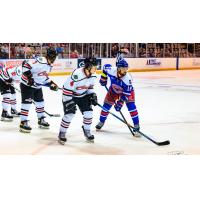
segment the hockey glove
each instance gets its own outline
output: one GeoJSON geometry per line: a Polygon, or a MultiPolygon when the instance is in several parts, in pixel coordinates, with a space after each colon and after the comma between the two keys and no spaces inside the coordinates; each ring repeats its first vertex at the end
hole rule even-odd
{"type": "Polygon", "coordinates": [[[98,102],[96,93],[93,93],[88,95],[92,105],[96,106],[98,102]]]}
{"type": "Polygon", "coordinates": [[[30,70],[27,71],[22,74],[27,78],[27,85],[31,86],[34,85],[34,80],[32,76],[32,74],[30,70]]]}
{"type": "Polygon", "coordinates": [[[4,82],[8,85],[11,84],[13,80],[11,79],[13,78],[10,78],[4,82]]]}
{"type": "Polygon", "coordinates": [[[58,91],[58,85],[56,84],[52,81],[50,81],[49,86],[50,84],[50,89],[54,91],[58,91]]]}
{"type": "Polygon", "coordinates": [[[68,100],[70,101],[63,102],[64,107],[64,111],[67,112],[71,110],[73,110],[75,113],[76,109],[76,105],[74,101],[72,100],[68,100]]]}
{"type": "Polygon", "coordinates": [[[122,95],[120,99],[120,101],[127,102],[128,102],[129,99],[128,98],[126,95],[122,95]]]}
{"type": "Polygon", "coordinates": [[[101,76],[100,81],[99,81],[102,86],[106,86],[107,84],[107,77],[101,76]]]}
{"type": "Polygon", "coordinates": [[[114,106],[116,111],[119,112],[120,112],[123,105],[123,101],[119,100],[118,100],[115,105],[116,106],[114,106]]]}
{"type": "Polygon", "coordinates": [[[30,86],[33,86],[34,84],[34,79],[32,77],[28,77],[28,82],[26,83],[30,86]]]}

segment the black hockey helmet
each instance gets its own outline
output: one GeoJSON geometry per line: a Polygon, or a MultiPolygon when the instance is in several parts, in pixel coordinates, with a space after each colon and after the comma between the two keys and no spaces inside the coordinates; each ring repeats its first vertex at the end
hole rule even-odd
{"type": "Polygon", "coordinates": [[[52,64],[55,60],[57,56],[57,52],[56,52],[55,48],[51,47],[47,49],[46,58],[50,60],[50,61],[52,64]]]}
{"type": "Polygon", "coordinates": [[[87,57],[89,58],[85,58],[84,63],[84,67],[87,68],[92,68],[93,66],[97,66],[97,59],[93,57],[87,57]]]}

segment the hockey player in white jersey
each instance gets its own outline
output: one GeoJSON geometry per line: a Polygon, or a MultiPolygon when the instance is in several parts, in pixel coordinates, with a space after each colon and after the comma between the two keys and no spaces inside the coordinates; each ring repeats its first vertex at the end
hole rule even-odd
{"type": "Polygon", "coordinates": [[[95,74],[97,67],[97,63],[95,58],[86,58],[84,62],[85,66],[77,69],[69,76],[63,86],[63,96],[62,98],[64,111],[64,115],[61,122],[59,135],[58,136],[58,140],[61,144],[65,144],[66,140],[67,142],[66,135],[67,131],[70,125],[71,121],[74,116],[77,109],[76,110],[76,105],[78,106],[83,116],[83,123],[82,127],[84,135],[88,141],[93,141],[95,136],[91,134],[90,129],[92,123],[93,113],[92,105],[97,105],[97,97],[93,87],[94,87],[95,82],[96,78],[97,78],[95,74]]]}
{"type": "Polygon", "coordinates": [[[19,82],[21,78],[21,73],[22,71],[21,66],[4,66],[6,65],[2,63],[3,65],[0,69],[0,90],[3,97],[2,104],[2,108],[3,108],[1,116],[1,120],[4,121],[12,121],[13,119],[13,117],[15,117],[19,116],[20,113],[17,111],[16,100],[16,94],[15,90],[14,83],[19,82]]]}
{"type": "Polygon", "coordinates": [[[57,54],[54,48],[48,48],[47,51],[46,57],[37,57],[34,61],[30,60],[28,61],[24,61],[22,64],[22,75],[20,87],[22,96],[21,111],[20,118],[21,116],[20,130],[21,132],[30,133],[32,129],[28,123],[28,116],[31,105],[33,101],[36,107],[36,111],[38,119],[38,122],[39,128],[49,128],[49,123],[44,120],[45,116],[44,111],[44,101],[43,97],[42,86],[46,85],[50,87],[51,90],[58,90],[58,86],[48,77],[48,73],[50,72],[52,68],[52,64],[53,64],[56,58],[57,54]]]}

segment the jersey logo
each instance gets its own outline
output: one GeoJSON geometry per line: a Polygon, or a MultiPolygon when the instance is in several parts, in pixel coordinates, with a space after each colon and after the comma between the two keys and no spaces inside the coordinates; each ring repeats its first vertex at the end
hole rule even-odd
{"type": "Polygon", "coordinates": [[[118,85],[114,84],[112,84],[112,88],[115,93],[118,94],[122,94],[123,90],[123,88],[118,85]]]}
{"type": "Polygon", "coordinates": [[[75,80],[78,79],[78,75],[73,75],[73,77],[75,80]]]}
{"type": "Polygon", "coordinates": [[[39,76],[44,76],[48,77],[48,73],[47,75],[46,71],[44,71],[37,74],[39,76]]]}
{"type": "Polygon", "coordinates": [[[86,86],[80,86],[75,89],[79,90],[88,89],[90,87],[86,86]]]}
{"type": "Polygon", "coordinates": [[[16,76],[17,73],[15,72],[10,73],[13,75],[11,76],[16,76]]]}
{"type": "Polygon", "coordinates": [[[70,83],[71,88],[74,84],[74,82],[72,80],[70,83]]]}

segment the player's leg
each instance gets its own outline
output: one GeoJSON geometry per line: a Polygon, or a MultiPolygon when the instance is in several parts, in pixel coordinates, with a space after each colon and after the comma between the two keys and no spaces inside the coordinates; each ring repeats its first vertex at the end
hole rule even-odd
{"type": "Polygon", "coordinates": [[[38,119],[38,124],[39,128],[41,128],[48,129],[50,125],[49,124],[46,120],[45,122],[44,104],[44,102],[42,88],[38,89],[34,89],[34,99],[36,110],[37,115],[38,119]]]}
{"type": "MultiPolygon", "coordinates": [[[[114,94],[109,91],[106,96],[104,100],[104,102],[103,107],[109,111],[114,104],[114,102],[118,97],[118,95],[114,94]]],[[[96,129],[99,130],[102,128],[107,118],[109,113],[105,110],[102,109],[100,115],[99,122],[96,126],[96,129]]]]}
{"type": "Polygon", "coordinates": [[[2,102],[2,108],[3,108],[1,116],[1,120],[4,121],[12,121],[13,119],[12,115],[11,117],[9,110],[10,112],[10,95],[11,97],[10,85],[5,84],[5,82],[3,82],[0,78],[0,87],[1,93],[3,97],[2,102]]]}
{"type": "Polygon", "coordinates": [[[76,112],[76,106],[74,105],[71,106],[73,107],[68,106],[69,101],[65,101],[65,102],[63,101],[64,116],[63,117],[61,121],[59,133],[58,138],[58,142],[63,145],[64,145],[67,140],[66,135],[71,122],[76,112]]]}
{"type": "Polygon", "coordinates": [[[84,135],[88,141],[93,141],[94,139],[94,135],[91,134],[91,127],[93,116],[93,111],[91,102],[88,95],[86,95],[86,96],[78,98],[75,98],[75,102],[76,102],[83,116],[83,123],[82,127],[84,134],[84,135]]]}
{"type": "Polygon", "coordinates": [[[19,117],[20,113],[20,112],[17,111],[17,107],[16,96],[15,88],[12,86],[10,87],[11,93],[11,101],[10,99],[11,107],[11,113],[13,117],[19,117]]]}
{"type": "Polygon", "coordinates": [[[26,133],[30,133],[32,129],[28,123],[28,117],[30,108],[33,100],[34,94],[34,88],[32,88],[23,84],[23,83],[20,84],[21,94],[21,106],[20,121],[21,119],[20,127],[20,131],[26,133]]]}
{"type": "Polygon", "coordinates": [[[126,105],[127,107],[133,122],[135,130],[136,130],[134,133],[136,137],[140,137],[141,136],[137,131],[139,131],[140,128],[139,123],[139,118],[137,109],[135,103],[135,97],[134,90],[128,100],[128,102],[126,102],[126,105]]]}

